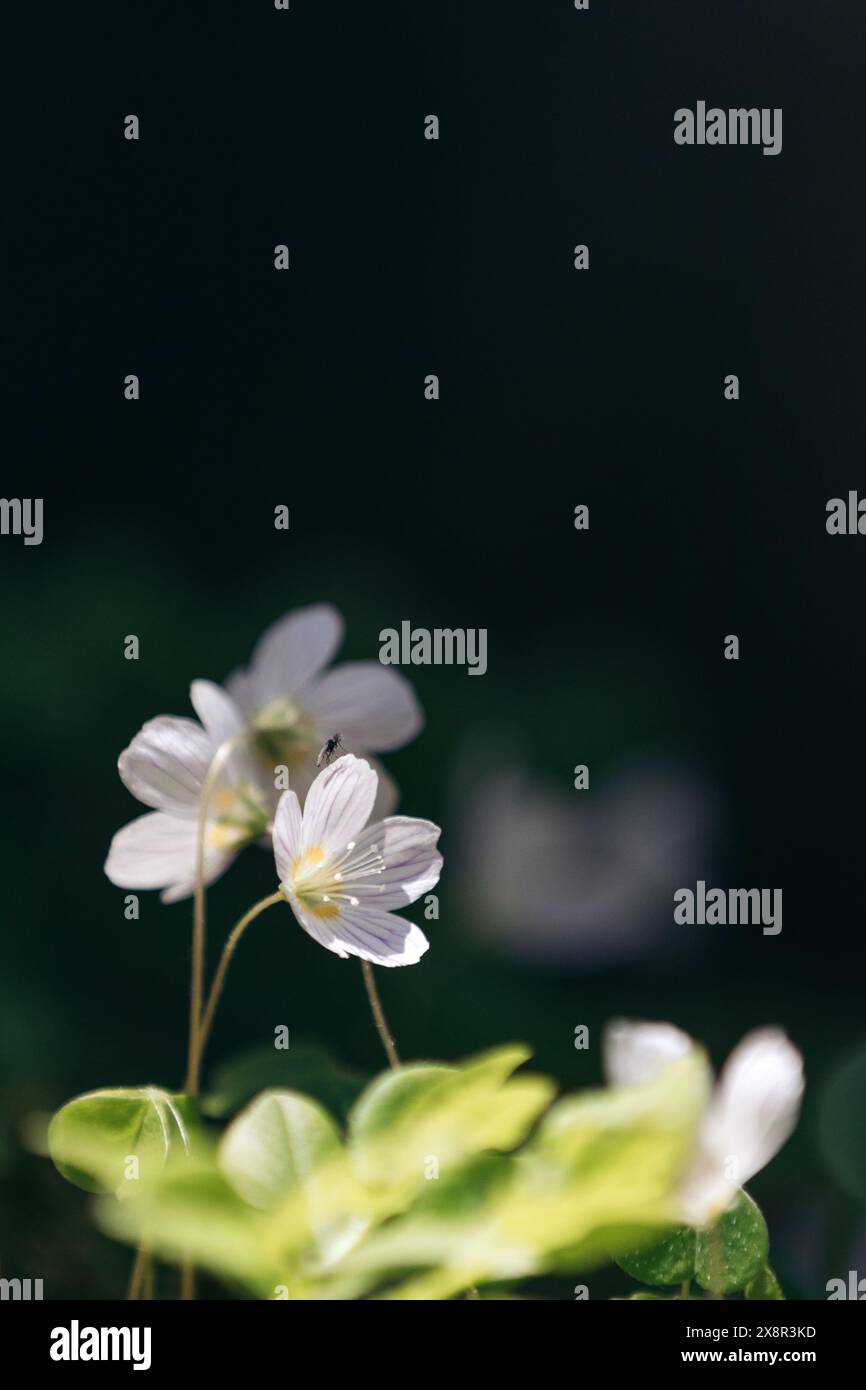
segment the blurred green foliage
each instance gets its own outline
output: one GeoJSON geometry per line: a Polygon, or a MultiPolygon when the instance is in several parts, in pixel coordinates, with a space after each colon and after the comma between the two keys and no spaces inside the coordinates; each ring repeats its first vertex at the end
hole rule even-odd
{"type": "MultiPolygon", "coordinates": [[[[0,1244],[4,1273],[43,1276],[50,1296],[114,1296],[125,1277],[126,1253],[97,1233],[72,1195],[30,1148],[28,1116],[54,1110],[70,1096],[104,1083],[108,1056],[113,1076],[132,1086],[159,1076],[170,1093],[181,1081],[188,1005],[189,908],[142,894],[140,921],[124,920],[121,895],[102,876],[103,857],[114,830],[141,810],[117,778],[115,758],[144,720],[160,712],[188,713],[187,690],[193,675],[220,678],[246,656],[266,623],[296,604],[329,597],[346,613],[346,658],[370,657],[380,628],[394,622],[395,602],[377,547],[328,552],[298,539],[290,575],[276,547],[242,555],[240,575],[216,570],[202,581],[199,554],[185,564],[182,548],[119,523],[113,534],[84,525],[74,544],[44,550],[7,613],[0,709],[0,750],[10,813],[3,843],[10,866],[2,906],[4,959],[0,983],[0,1244]],[[132,630],[142,637],[142,661],[122,661],[122,638],[132,630]]],[[[413,670],[428,724],[418,741],[386,761],[403,789],[402,810],[439,819],[443,829],[442,919],[430,927],[432,948],[421,965],[382,982],[384,1005],[404,1057],[462,1056],[502,1036],[525,1036],[541,1068],[566,1088],[596,1083],[601,1025],[613,1014],[674,1019],[721,1057],[750,1026],[771,1020],[787,1028],[806,1056],[808,1083],[803,1121],[788,1147],[753,1186],[773,1230],[775,1258],[786,1293],[822,1295],[825,1279],[847,1269],[866,1214],[858,1177],[856,1104],[842,1108],[851,1123],[819,1148],[813,1141],[822,1085],[862,1031],[853,968],[818,989],[812,952],[798,959],[798,936],[788,928],[771,960],[763,942],[725,940],[679,969],[654,965],[592,972],[532,972],[474,934],[449,868],[461,846],[453,768],[492,716],[517,729],[534,765],[558,777],[575,743],[599,768],[658,739],[705,755],[714,748],[736,779],[743,722],[710,720],[658,657],[639,636],[617,651],[590,632],[578,649],[560,640],[562,617],[512,650],[513,627],[504,602],[490,620],[498,665],[484,681],[465,681],[456,700],[453,671],[413,670]],[[590,1049],[573,1047],[575,1024],[589,1028],[590,1049]]],[[[269,1085],[316,1093],[316,1079],[304,1076],[303,1038],[324,1042],[345,1062],[323,1104],[342,1123],[361,1083],[381,1062],[355,963],[334,961],[290,925],[264,919],[239,950],[212,1042],[203,1109],[216,1118],[269,1085]],[[291,1027],[291,1060],[274,1062],[273,1026],[291,1027]],[[243,1072],[254,1052],[267,1057],[277,1071],[249,1080],[243,1072]]],[[[251,849],[209,898],[211,965],[229,926],[270,883],[267,856],[251,849]]],[[[746,815],[732,869],[747,861],[749,882],[773,874],[772,857],[761,861],[765,825],[750,838],[746,815]]],[[[420,575],[407,573],[400,602],[407,613],[438,612],[420,575]]],[[[628,1287],[615,1270],[593,1277],[600,1295],[628,1287]]],[[[736,800],[748,808],[753,765],[745,760],[736,800]]],[[[567,1278],[550,1273],[544,1286],[551,1296],[570,1296],[567,1278]]]]}
{"type": "MultiPolygon", "coordinates": [[[[709,1088],[709,1067],[697,1046],[648,1083],[556,1099],[551,1080],[517,1070],[529,1057],[526,1048],[510,1045],[454,1065],[419,1064],[387,1072],[370,1082],[350,1110],[345,1133],[317,1100],[293,1090],[267,1089],[237,1114],[215,1144],[163,1091],[100,1092],[67,1103],[48,1131],[52,1157],[62,1174],[87,1190],[115,1194],[98,1208],[103,1229],[174,1262],[195,1261],[232,1286],[262,1298],[444,1298],[561,1269],[570,1274],[597,1266],[638,1240],[651,1241],[669,1222],[709,1088]]],[[[736,1275],[725,1265],[725,1288],[740,1288],[764,1261],[767,1243],[745,1271],[741,1230],[736,1275]]]]}

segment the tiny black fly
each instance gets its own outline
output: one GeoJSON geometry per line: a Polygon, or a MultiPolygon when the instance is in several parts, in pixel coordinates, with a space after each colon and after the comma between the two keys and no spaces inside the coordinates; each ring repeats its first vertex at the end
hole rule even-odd
{"type": "Polygon", "coordinates": [[[335,756],[338,750],[344,751],[340,733],[336,733],[328,738],[318,754],[316,762],[317,767],[329,764],[335,756]]]}

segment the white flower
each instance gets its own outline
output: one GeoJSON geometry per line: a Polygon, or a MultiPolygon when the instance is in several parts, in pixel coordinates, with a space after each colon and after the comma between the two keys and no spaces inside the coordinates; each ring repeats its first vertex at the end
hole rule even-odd
{"type": "MultiPolygon", "coordinates": [[[[344,625],[340,614],[331,605],[321,604],[294,610],[268,628],[256,645],[249,668],[231,674],[226,684],[227,692],[250,729],[260,759],[273,781],[273,768],[287,766],[291,786],[303,800],[316,774],[316,757],[326,740],[339,732],[343,747],[355,754],[383,753],[397,749],[415,737],[423,726],[423,715],[410,683],[398,672],[376,660],[347,662],[332,670],[324,671],[343,639],[344,625]]],[[[395,805],[396,794],[381,771],[380,814],[386,798],[395,805]]]]}
{"type": "MultiPolygon", "coordinates": [[[[208,680],[193,681],[190,698],[201,723],[165,715],[146,724],[118,760],[119,773],[132,794],[156,811],[127,824],[113,839],[105,867],[106,875],[121,888],[163,888],[162,901],[175,902],[194,892],[198,817],[202,793],[214,757],[221,748],[226,759],[210,792],[204,851],[204,882],[209,885],[221,875],[244,846],[267,835],[277,802],[275,768],[288,767],[290,785],[303,800],[316,774],[316,757],[324,742],[338,732],[343,746],[352,751],[391,751],[416,736],[424,720],[410,684],[400,674],[376,661],[351,662],[325,674],[323,670],[343,637],[342,617],[330,605],[315,605],[289,613],[266,631],[255,647],[251,667],[230,677],[227,690],[208,680]]],[[[380,769],[376,812],[381,815],[396,803],[396,787],[380,769]]]]}
{"type": "Polygon", "coordinates": [[[202,791],[215,754],[228,739],[238,736],[238,746],[231,747],[210,794],[204,846],[204,881],[215,882],[245,845],[264,835],[270,818],[269,798],[242,738],[243,722],[233,704],[219,688],[206,682],[193,682],[191,700],[202,722],[164,715],[145,724],[119,758],[118,768],[125,785],[139,800],[155,810],[131,822],[114,836],[105,866],[107,877],[119,887],[148,889],[161,887],[163,902],[174,902],[192,894],[194,888],[198,823],[202,791]]]}
{"type": "Polygon", "coordinates": [[[273,836],[275,858],[281,889],[302,928],[323,946],[343,958],[352,955],[384,967],[417,963],[430,944],[418,927],[392,911],[415,901],[437,883],[443,862],[435,847],[441,830],[429,821],[397,815],[367,826],[377,793],[377,775],[367,762],[347,754],[321,772],[311,786],[302,812],[298,797],[292,790],[283,793],[276,813],[273,836]]]}
{"type": "MultiPolygon", "coordinates": [[[[696,1149],[680,1193],[683,1220],[693,1225],[707,1225],[725,1210],[739,1189],[769,1163],[790,1136],[797,1122],[804,1087],[802,1056],[780,1029],[764,1028],[749,1032],[731,1053],[712,1092],[702,1120],[696,1149]]],[[[694,1040],[672,1025],[616,1021],[605,1030],[604,1059],[606,1078],[614,1084],[638,1084],[650,1080],[666,1065],[690,1050],[694,1040]]]]}

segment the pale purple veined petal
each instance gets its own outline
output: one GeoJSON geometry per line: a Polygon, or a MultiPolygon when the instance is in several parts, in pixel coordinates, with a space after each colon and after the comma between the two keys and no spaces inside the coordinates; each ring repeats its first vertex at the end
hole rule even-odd
{"type": "Polygon", "coordinates": [[[317,604],[292,611],[268,628],[256,645],[248,671],[235,673],[228,681],[229,694],[246,706],[253,705],[260,707],[274,700],[294,695],[316,676],[330,661],[341,643],[344,629],[342,616],[329,604],[317,604]]]}
{"type": "Polygon", "coordinates": [[[345,952],[382,966],[391,967],[417,963],[429,947],[429,943],[421,930],[412,922],[377,907],[362,904],[342,906],[338,917],[330,923],[335,937],[345,952]]]}
{"type": "Polygon", "coordinates": [[[356,839],[368,821],[376,796],[377,776],[366,761],[347,754],[328,767],[317,776],[307,795],[304,808],[303,829],[304,849],[321,848],[327,856],[344,851],[349,842],[356,839]]]}
{"type": "Polygon", "coordinates": [[[347,894],[357,897],[365,907],[374,906],[385,911],[407,906],[432,889],[438,881],[443,861],[436,848],[441,829],[430,821],[399,815],[371,825],[358,836],[352,859],[364,861],[367,851],[375,851],[385,865],[381,871],[356,880],[347,872],[342,886],[347,894]]]}
{"type": "Polygon", "coordinates": [[[384,752],[399,748],[414,738],[423,726],[423,713],[412,686],[402,674],[375,661],[345,663],[327,673],[305,692],[304,702],[325,737],[339,731],[347,751],[365,752],[369,751],[384,752]]]}
{"type": "Polygon", "coordinates": [[[193,720],[169,716],[161,716],[145,724],[118,759],[118,770],[126,786],[144,804],[183,818],[193,818],[197,816],[200,793],[213,755],[213,743],[206,731],[193,720]]]}
{"type": "MultiPolygon", "coordinates": [[[[378,777],[378,783],[376,795],[370,815],[371,820],[381,821],[393,813],[399,800],[399,790],[394,780],[380,762],[372,756],[366,759],[378,777]]],[[[302,807],[305,805],[307,793],[322,769],[316,768],[315,759],[311,757],[301,763],[293,764],[289,770],[289,781],[290,789],[295,791],[302,807]]],[[[333,767],[338,759],[334,759],[333,767]]]]}
{"type": "MultiPolygon", "coordinates": [[[[162,812],[151,812],[136,819],[117,832],[112,840],[105,866],[105,874],[116,886],[132,889],[164,889],[162,896],[164,902],[174,902],[192,894],[195,876],[197,827],[194,821],[178,818],[162,812]]],[[[235,856],[206,844],[204,860],[204,877],[207,884],[214,882],[225,870],[235,856]]]]}
{"type": "Polygon", "coordinates": [[[273,834],[273,848],[279,880],[282,883],[290,881],[293,862],[302,854],[303,840],[303,823],[298,797],[292,789],[282,793],[275,815],[273,834]]]}
{"type": "Polygon", "coordinates": [[[339,941],[332,928],[332,919],[325,919],[302,907],[295,897],[290,897],[288,901],[297,922],[310,937],[328,950],[344,959],[348,958],[348,953],[339,941]]]}
{"type": "Polygon", "coordinates": [[[429,943],[419,928],[409,921],[376,908],[341,906],[337,915],[326,918],[307,910],[292,897],[290,904],[298,922],[309,935],[327,949],[343,958],[354,956],[384,967],[394,967],[417,963],[429,947],[429,943]]]}

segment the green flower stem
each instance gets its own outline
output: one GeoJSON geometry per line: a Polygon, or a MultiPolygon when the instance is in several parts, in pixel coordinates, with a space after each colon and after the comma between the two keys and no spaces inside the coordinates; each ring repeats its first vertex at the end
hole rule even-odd
{"type": "Polygon", "coordinates": [[[246,736],[245,730],[226,739],[216,750],[203,786],[198,811],[193,919],[189,1032],[187,1073],[184,1090],[189,1096],[196,1097],[199,1087],[201,1060],[200,1024],[204,989],[204,971],[206,932],[204,869],[204,856],[207,821],[211,798],[219,776],[230,754],[246,736]]]}
{"type": "Polygon", "coordinates": [[[248,925],[268,908],[285,900],[282,890],[278,890],[250,908],[235,925],[228,937],[218,966],[213,981],[199,1032],[198,1047],[198,1060],[200,1065],[204,1053],[215,1013],[221,994],[228,968],[236,948],[248,925]]]}
{"type": "Polygon", "coordinates": [[[135,1301],[147,1296],[147,1289],[152,1277],[152,1257],[145,1244],[140,1244],[137,1250],[131,1273],[127,1296],[127,1301],[135,1301]]]}
{"type": "Polygon", "coordinates": [[[367,994],[376,1028],[383,1045],[391,1069],[398,1069],[401,1064],[394,1040],[386,1020],[378,993],[372,965],[367,960],[362,960],[362,971],[367,994]]]}

